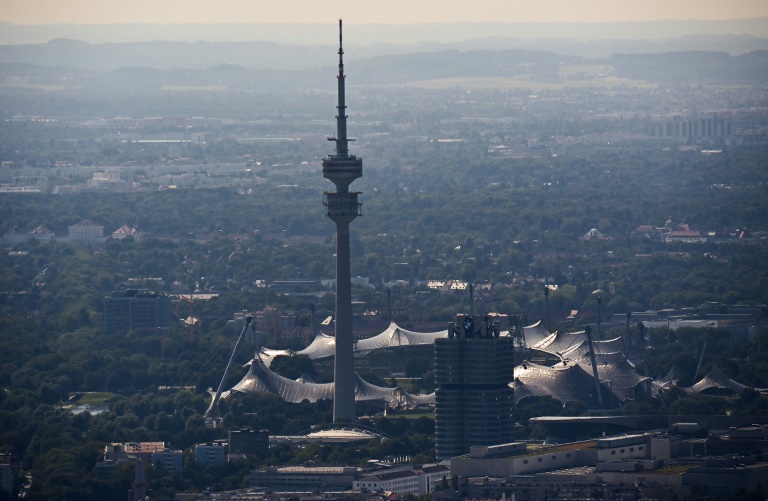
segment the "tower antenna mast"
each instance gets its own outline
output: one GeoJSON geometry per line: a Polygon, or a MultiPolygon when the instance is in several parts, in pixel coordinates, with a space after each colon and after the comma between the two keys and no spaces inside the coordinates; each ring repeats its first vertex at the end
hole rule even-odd
{"type": "Polygon", "coordinates": [[[336,143],[336,157],[339,159],[344,159],[349,157],[349,150],[348,143],[355,139],[349,139],[347,133],[346,113],[345,92],[345,80],[343,56],[344,54],[343,46],[342,19],[339,19],[339,47],[338,51],[339,59],[337,81],[338,90],[337,91],[338,99],[336,121],[337,119],[337,133],[336,137],[327,139],[336,143]]]}

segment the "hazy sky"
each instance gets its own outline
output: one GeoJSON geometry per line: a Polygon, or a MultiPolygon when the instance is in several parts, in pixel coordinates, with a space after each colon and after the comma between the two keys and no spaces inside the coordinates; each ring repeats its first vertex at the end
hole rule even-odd
{"type": "Polygon", "coordinates": [[[18,24],[182,23],[325,23],[340,16],[349,24],[384,23],[469,22],[596,22],[680,19],[719,20],[768,16],[768,0],[601,0],[435,0],[0,0],[0,19],[18,24]]]}

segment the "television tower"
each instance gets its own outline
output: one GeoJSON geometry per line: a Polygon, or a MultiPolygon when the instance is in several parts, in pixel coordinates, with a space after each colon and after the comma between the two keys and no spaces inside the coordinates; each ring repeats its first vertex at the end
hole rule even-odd
{"type": "Polygon", "coordinates": [[[322,160],[322,176],[335,184],[336,192],[324,192],[323,204],[327,209],[327,216],[335,222],[337,235],[335,327],[334,406],[333,422],[354,422],[356,419],[351,300],[349,224],[361,213],[361,205],[358,201],[359,192],[349,192],[349,186],[354,180],[362,176],[362,159],[349,154],[347,131],[346,126],[345,84],[342,41],[342,20],[339,19],[339,54],[337,122],[337,136],[327,140],[336,142],[335,152],[322,160]]]}

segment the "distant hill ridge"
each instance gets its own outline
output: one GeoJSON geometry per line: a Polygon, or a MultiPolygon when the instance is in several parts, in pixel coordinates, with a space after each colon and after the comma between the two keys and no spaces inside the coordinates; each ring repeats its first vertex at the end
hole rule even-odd
{"type": "MultiPolygon", "coordinates": [[[[366,74],[361,69],[378,74],[386,70],[387,80],[394,81],[400,80],[397,76],[411,70],[423,74],[418,78],[433,78],[443,76],[461,76],[462,72],[446,75],[454,67],[467,70],[474,68],[481,69],[486,65],[503,68],[493,76],[504,76],[517,73],[512,65],[523,63],[541,65],[567,61],[584,64],[590,59],[600,65],[603,59],[615,58],[617,54],[638,56],[688,52],[719,53],[725,58],[768,49],[768,39],[751,36],[693,35],[671,39],[655,40],[622,40],[580,41],[555,38],[531,40],[514,38],[485,37],[458,43],[439,43],[363,46],[347,50],[346,60],[356,66],[358,76],[366,74]],[[430,66],[440,75],[429,75],[430,66]],[[434,67],[443,60],[444,68],[434,67]]],[[[264,71],[305,71],[334,66],[333,45],[291,45],[267,41],[223,42],[149,41],[126,43],[92,43],[66,38],[57,38],[41,44],[0,45],[0,63],[23,63],[50,67],[69,66],[83,70],[105,72],[124,67],[146,67],[165,70],[175,68],[203,69],[224,65],[231,65],[264,71]]]]}
{"type": "MultiPolygon", "coordinates": [[[[655,40],[696,35],[749,35],[761,38],[768,38],[768,18],[757,18],[714,21],[678,20],[605,23],[442,23],[420,24],[355,24],[353,19],[345,20],[345,34],[349,45],[414,44],[434,43],[443,44],[459,43],[466,40],[498,37],[524,39],[570,39],[579,41],[596,40],[655,40]]],[[[258,24],[236,23],[206,24],[117,24],[95,25],[19,25],[0,21],[0,44],[43,43],[56,38],[67,38],[96,43],[164,40],[193,42],[198,40],[235,42],[260,40],[295,45],[334,44],[336,23],[296,24],[258,24]]]]}
{"type": "MultiPolygon", "coordinates": [[[[24,81],[30,84],[86,89],[104,87],[128,90],[159,90],[166,87],[253,90],[315,89],[332,81],[335,70],[332,58],[317,54],[317,48],[303,53],[299,47],[288,48],[285,52],[263,43],[223,44],[168,42],[150,42],[134,44],[84,44],[58,41],[43,45],[10,47],[0,46],[0,84],[24,81]],[[292,53],[296,57],[290,64],[279,57],[292,53]],[[290,68],[291,64],[298,66],[305,60],[306,68],[290,68]],[[315,66],[318,61],[327,61],[324,67],[315,66]]],[[[435,52],[379,56],[356,60],[348,72],[352,86],[393,85],[445,80],[451,85],[452,79],[493,80],[506,81],[564,83],[574,80],[587,81],[594,78],[609,78],[660,84],[763,85],[768,79],[768,50],[761,50],[735,56],[722,51],[680,51],[659,53],[619,54],[604,58],[588,58],[531,50],[444,50],[435,52]]]]}

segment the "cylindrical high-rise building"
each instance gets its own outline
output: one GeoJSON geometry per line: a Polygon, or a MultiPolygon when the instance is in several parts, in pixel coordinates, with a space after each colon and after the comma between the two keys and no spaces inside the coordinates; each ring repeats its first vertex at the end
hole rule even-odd
{"type": "Polygon", "coordinates": [[[514,378],[514,337],[499,337],[498,325],[492,323],[488,316],[475,315],[457,315],[455,321],[448,326],[449,337],[435,340],[435,381],[437,388],[435,392],[435,436],[436,456],[438,460],[446,459],[468,453],[471,447],[503,444],[512,441],[514,393],[508,382],[514,378]]]}
{"type": "Polygon", "coordinates": [[[324,192],[324,201],[328,217],[336,223],[337,233],[337,256],[335,320],[334,414],[334,422],[352,422],[356,420],[352,324],[349,227],[350,223],[361,214],[361,205],[358,201],[359,192],[349,192],[349,185],[356,179],[362,176],[362,159],[349,154],[346,126],[345,82],[342,41],[342,22],[340,18],[339,23],[339,52],[338,93],[337,136],[328,140],[336,142],[336,153],[325,158],[322,163],[323,177],[333,182],[337,192],[324,192]]]}

